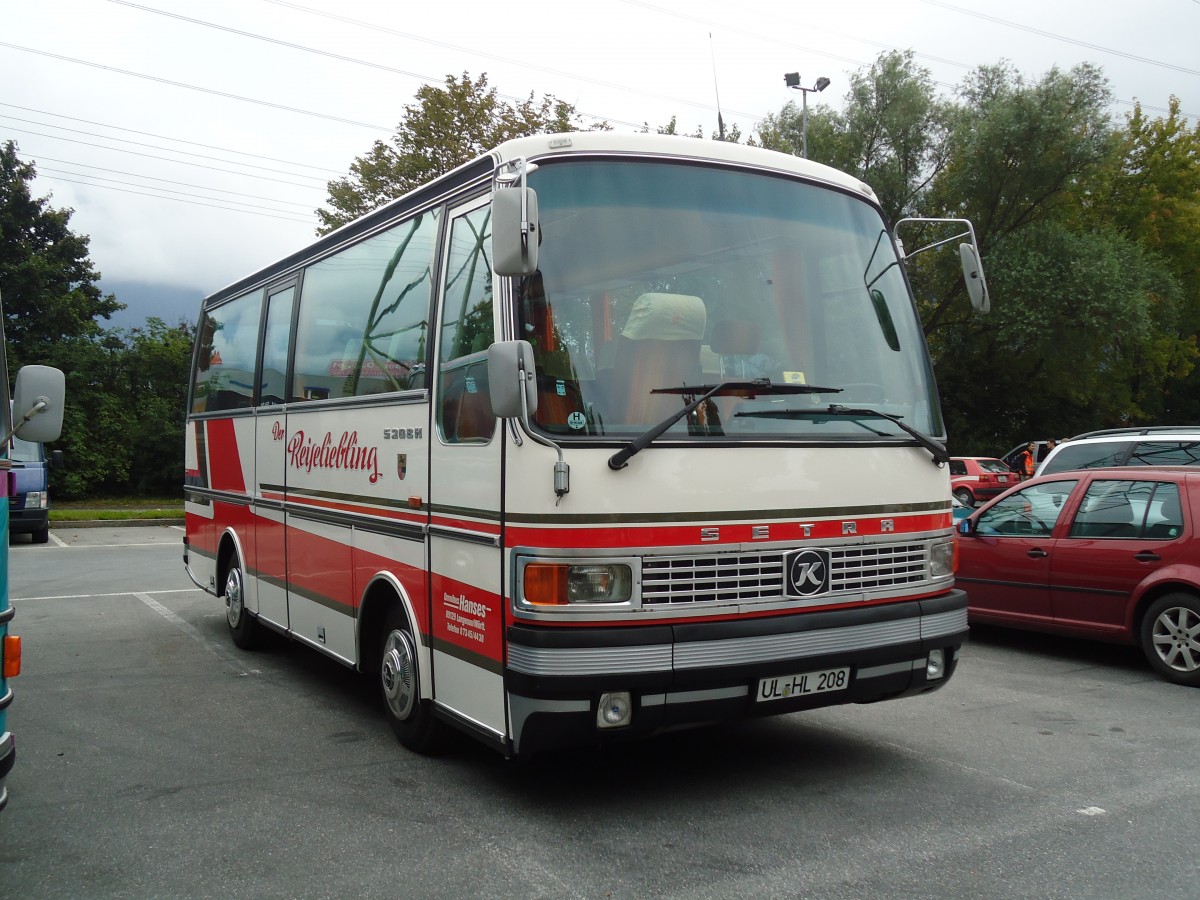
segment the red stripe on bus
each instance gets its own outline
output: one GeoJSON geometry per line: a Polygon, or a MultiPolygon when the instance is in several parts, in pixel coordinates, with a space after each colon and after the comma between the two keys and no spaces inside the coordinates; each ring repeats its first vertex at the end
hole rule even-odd
{"type": "Polygon", "coordinates": [[[829,521],[755,523],[666,525],[604,527],[600,526],[552,527],[509,526],[505,532],[505,545],[554,548],[635,548],[689,546],[703,547],[785,541],[819,541],[853,536],[903,539],[904,535],[943,530],[952,527],[950,514],[937,513],[925,515],[842,519],[829,521]],[[707,528],[718,529],[717,540],[701,541],[701,531],[707,528]],[[854,522],[854,531],[843,530],[846,522],[854,522]],[[884,531],[884,521],[890,521],[893,527],[884,531]],[[767,528],[766,538],[755,529],[767,528]]]}
{"type": "Polygon", "coordinates": [[[228,419],[214,419],[206,422],[207,434],[207,446],[212,489],[245,494],[246,488],[241,460],[233,421],[228,419]]]}

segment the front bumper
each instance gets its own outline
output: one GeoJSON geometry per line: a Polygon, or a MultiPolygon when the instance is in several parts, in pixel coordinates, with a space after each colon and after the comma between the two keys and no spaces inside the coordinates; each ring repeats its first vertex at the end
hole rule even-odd
{"type": "Polygon", "coordinates": [[[48,527],[49,515],[49,509],[10,509],[9,516],[9,533],[25,533],[41,531],[48,527]]]}
{"type": "Polygon", "coordinates": [[[668,624],[633,628],[542,628],[519,624],[509,627],[506,674],[513,753],[519,753],[643,737],[683,726],[786,713],[836,704],[873,702],[937,690],[951,678],[968,631],[966,593],[957,589],[936,598],[840,610],[725,622],[668,624]],[[845,689],[759,703],[755,699],[759,678],[834,669],[849,666],[851,676],[845,689]],[[602,692],[630,691],[633,712],[630,724],[618,728],[598,729],[597,708],[602,692]],[[925,672],[931,650],[942,650],[945,666],[941,678],[929,679],[925,672]]]}

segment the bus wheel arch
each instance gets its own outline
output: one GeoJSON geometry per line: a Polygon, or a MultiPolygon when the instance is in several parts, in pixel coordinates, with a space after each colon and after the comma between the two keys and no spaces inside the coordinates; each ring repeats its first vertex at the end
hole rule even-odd
{"type": "Polygon", "coordinates": [[[362,668],[372,680],[381,699],[386,717],[400,743],[412,751],[424,754],[434,753],[441,747],[444,727],[435,717],[429,689],[430,666],[429,657],[414,625],[415,618],[402,589],[386,580],[379,579],[370,586],[364,598],[359,640],[362,668]]]}

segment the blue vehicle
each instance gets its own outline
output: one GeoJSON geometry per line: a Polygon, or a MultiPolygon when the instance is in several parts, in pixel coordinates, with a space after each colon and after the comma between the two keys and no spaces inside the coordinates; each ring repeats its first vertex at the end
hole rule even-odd
{"type": "Polygon", "coordinates": [[[12,487],[8,500],[10,534],[30,534],[34,543],[47,543],[49,535],[49,512],[50,508],[48,487],[50,466],[62,464],[62,450],[54,450],[48,459],[43,444],[26,440],[20,437],[14,437],[9,455],[12,466],[12,487]]]}
{"type": "MultiPolygon", "coordinates": [[[[26,366],[17,375],[13,404],[0,402],[0,529],[7,530],[10,511],[5,498],[12,494],[15,480],[10,452],[15,434],[20,433],[24,440],[38,444],[55,440],[61,432],[65,389],[64,375],[60,370],[43,366],[26,366]]],[[[7,778],[15,763],[17,741],[8,727],[7,712],[15,697],[9,681],[19,675],[21,666],[21,639],[9,631],[15,612],[9,601],[8,582],[8,541],[3,541],[0,550],[0,811],[8,802],[7,778]]],[[[8,390],[8,371],[3,332],[3,315],[0,311],[0,380],[8,390]]]]}

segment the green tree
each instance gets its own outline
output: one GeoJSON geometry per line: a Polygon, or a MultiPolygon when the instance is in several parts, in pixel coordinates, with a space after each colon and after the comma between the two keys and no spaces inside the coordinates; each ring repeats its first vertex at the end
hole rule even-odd
{"type": "Polygon", "coordinates": [[[328,182],[328,207],[316,210],[320,220],[319,235],[330,231],[475,158],[503,141],[532,134],[568,131],[579,126],[574,107],[547,94],[536,102],[533,95],[515,105],[502,100],[483,74],[473,80],[465,71],[461,77],[447,76],[444,87],[424,85],[416,91],[416,102],[405,107],[404,114],[390,142],[376,141],[366,154],[355,159],[347,177],[328,182]]]}
{"type": "Polygon", "coordinates": [[[966,209],[984,246],[1028,224],[1070,214],[1072,199],[1117,150],[1108,111],[1112,90],[1099,67],[1083,63],[1064,73],[1056,68],[1032,84],[1008,64],[981,67],[965,80],[951,126],[952,157],[938,180],[935,200],[941,209],[966,209]]]}
{"type": "Polygon", "coordinates": [[[1174,366],[1175,377],[1167,381],[1164,392],[1143,408],[1149,420],[1179,423],[1200,420],[1200,371],[1194,366],[1196,338],[1200,330],[1200,122],[1190,127],[1180,115],[1178,98],[1171,97],[1168,116],[1148,119],[1138,103],[1118,138],[1120,151],[1096,179],[1094,188],[1081,198],[1083,220],[1091,224],[1110,223],[1148,251],[1157,254],[1177,282],[1183,302],[1175,327],[1161,338],[1189,344],[1192,351],[1187,362],[1174,366]]]}
{"type": "Polygon", "coordinates": [[[76,339],[97,337],[103,329],[96,319],[106,319],[124,307],[111,294],[103,295],[97,284],[100,277],[89,257],[89,238],[70,230],[71,208],[53,209],[48,197],[34,198],[30,186],[37,173],[33,164],[21,162],[15,142],[7,141],[0,150],[0,288],[3,292],[5,327],[11,372],[26,363],[61,365],[71,363],[70,346],[76,339]]]}
{"type": "Polygon", "coordinates": [[[989,316],[967,319],[941,334],[938,373],[952,446],[955,453],[989,453],[1036,435],[1050,436],[1139,422],[1194,350],[1173,336],[1181,302],[1175,281],[1161,260],[1113,229],[1078,232],[1056,222],[1041,222],[1010,233],[993,245],[988,275],[992,292],[1001,299],[989,316]]]}
{"type": "MultiPolygon", "coordinates": [[[[1100,69],[1087,63],[1065,73],[1055,68],[1032,84],[1007,64],[981,67],[969,76],[960,90],[961,101],[950,114],[949,158],[931,186],[926,200],[928,210],[969,218],[974,225],[988,272],[996,267],[988,264],[992,244],[1024,228],[1040,222],[1059,222],[1078,228],[1078,196],[1090,189],[1090,180],[1113,156],[1117,147],[1108,113],[1111,91],[1100,69]]],[[[939,289],[919,297],[921,316],[928,336],[941,328],[958,329],[970,314],[963,300],[962,280],[947,253],[920,258],[913,267],[939,289]]],[[[1004,296],[993,291],[995,303],[1007,302],[1004,296]]]]}
{"type": "MultiPolygon", "coordinates": [[[[923,200],[931,182],[945,166],[949,145],[947,138],[950,105],[937,99],[930,72],[915,63],[911,50],[882,53],[866,71],[852,73],[841,113],[819,103],[809,110],[808,135],[809,157],[852,174],[871,185],[891,222],[905,215],[932,214],[923,209],[923,200]]],[[[787,103],[778,115],[769,115],[757,128],[759,142],[764,146],[799,155],[803,144],[803,109],[794,102],[787,103]]]]}
{"type": "Polygon", "coordinates": [[[184,321],[171,328],[161,318],[149,317],[144,325],[125,333],[125,348],[120,361],[126,405],[133,413],[128,426],[127,438],[131,446],[131,463],[127,486],[131,493],[142,495],[178,495],[183,481],[184,424],[195,327],[184,321]]]}

